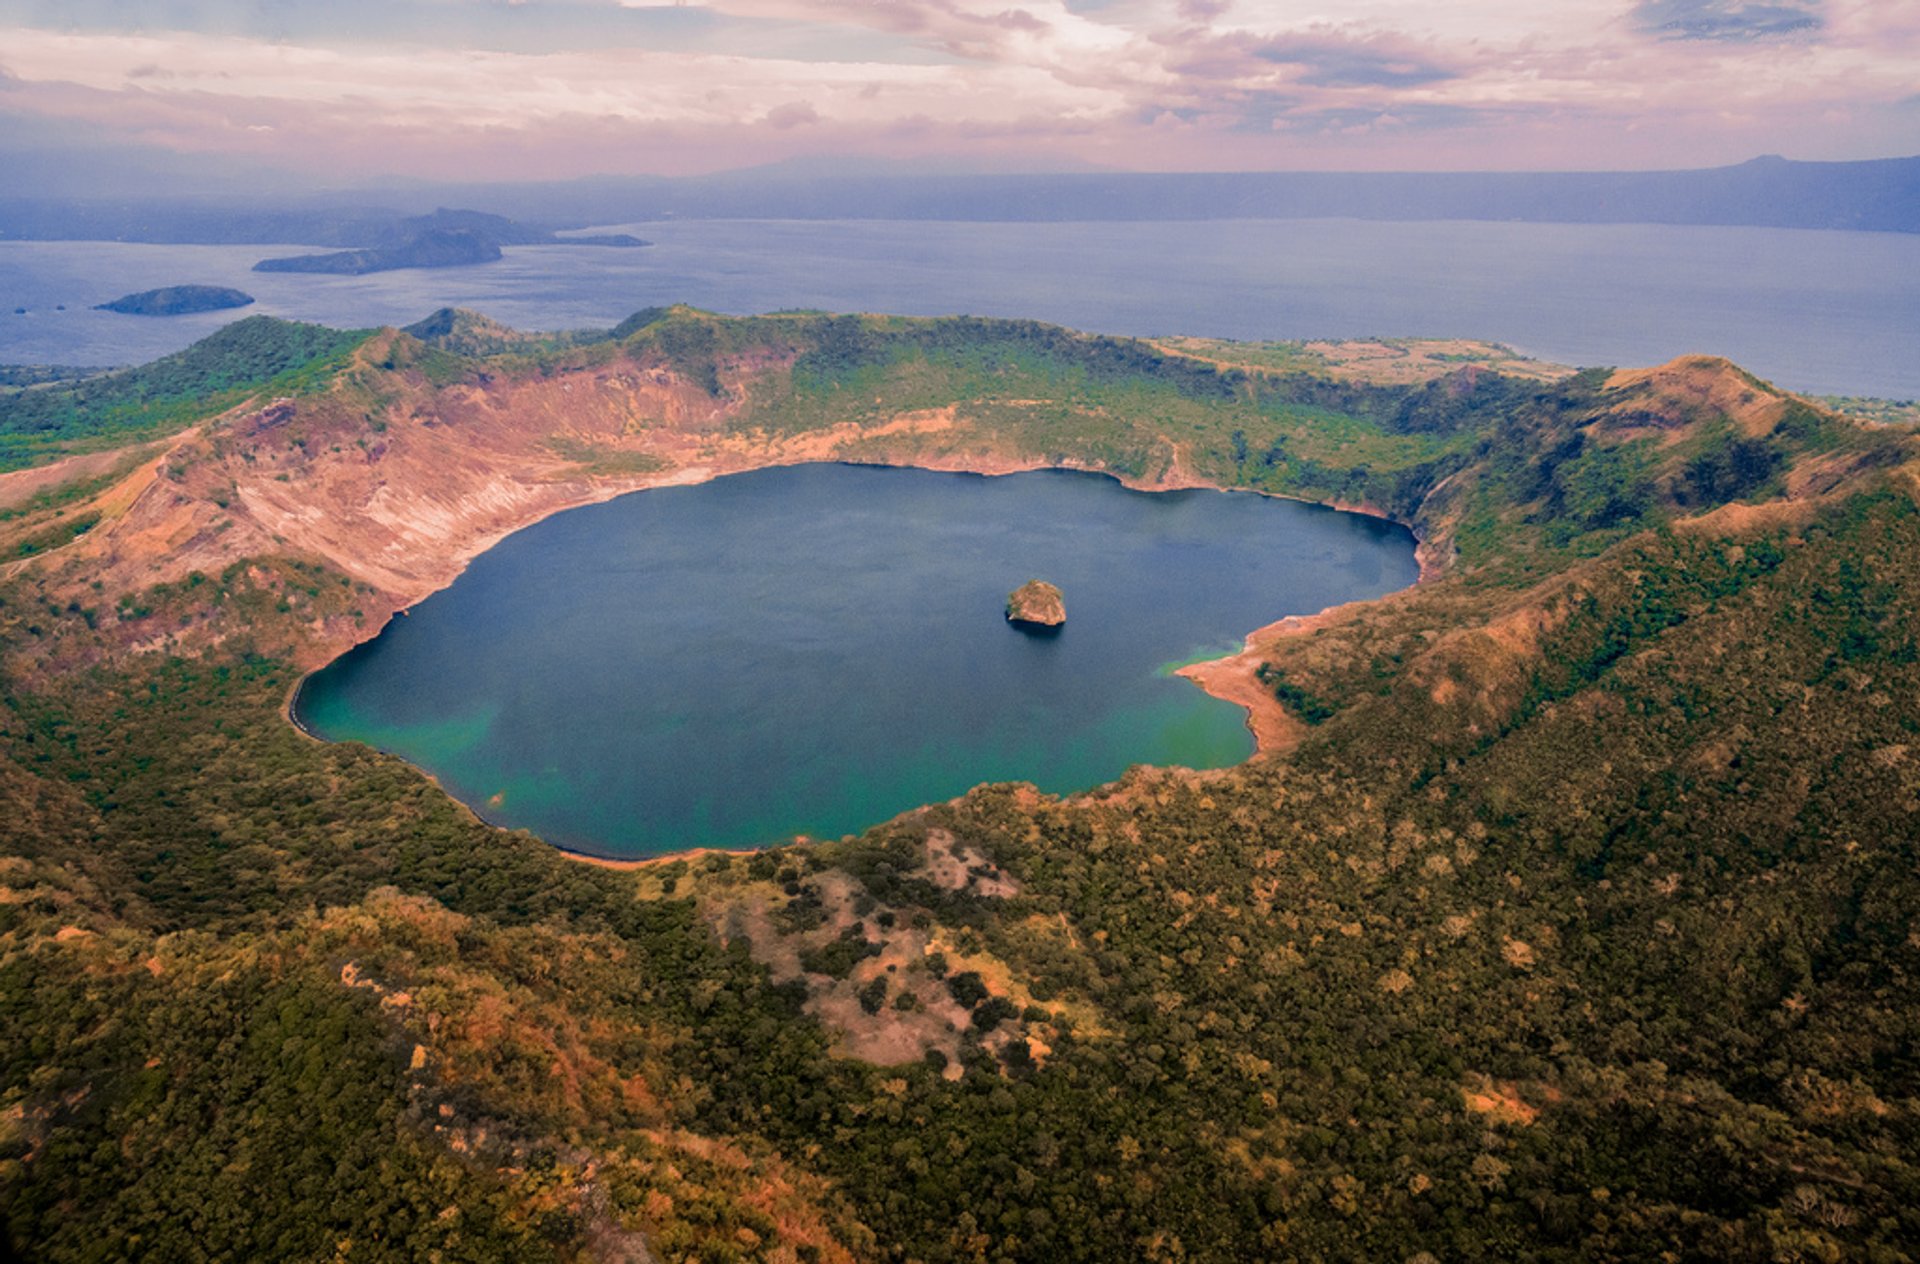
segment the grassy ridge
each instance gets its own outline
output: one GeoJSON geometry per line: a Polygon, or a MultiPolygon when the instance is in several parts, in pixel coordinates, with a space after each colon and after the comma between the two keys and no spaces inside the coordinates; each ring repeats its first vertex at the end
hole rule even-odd
{"type": "MultiPolygon", "coordinates": [[[[1429,495],[1449,477],[1471,469],[1477,489],[1461,521],[1444,523],[1448,540],[1469,563],[1510,562],[1538,548],[1590,554],[1630,533],[1686,513],[1778,490],[1777,476],[1796,459],[1845,447],[1904,452],[1902,435],[1866,432],[1790,397],[1769,434],[1752,438],[1727,418],[1675,408],[1665,431],[1645,437],[1613,414],[1630,406],[1603,369],[1554,380],[1503,376],[1471,364],[1424,382],[1379,385],[1297,368],[1240,367],[1134,340],[1082,334],[1034,322],[969,318],[920,319],[802,314],[734,319],[678,308],[649,310],[616,331],[623,354],[673,370],[738,406],[730,425],[743,432],[785,437],[848,423],[876,427],[904,413],[943,411],[992,447],[1045,461],[1085,463],[1148,482],[1179,468],[1217,484],[1374,507],[1405,520],[1418,520],[1429,495]]],[[[1684,370],[1709,383],[1723,378],[1771,397],[1771,389],[1720,361],[1684,370]]]]}
{"type": "Polygon", "coordinates": [[[747,400],[734,425],[744,431],[788,436],[844,423],[878,425],[904,412],[946,410],[994,444],[1041,460],[1085,462],[1137,480],[1163,477],[1177,458],[1200,478],[1277,493],[1369,504],[1409,517],[1433,485],[1463,462],[1498,418],[1536,397],[1556,411],[1567,407],[1550,386],[1486,373],[1422,386],[1375,386],[1302,372],[1224,367],[1136,340],[1081,334],[1036,322],[971,318],[907,319],[803,314],[735,320],[679,309],[654,309],[625,326],[625,352],[683,373],[718,395],[726,377],[747,400]]]}
{"type": "Polygon", "coordinates": [[[256,316],[237,321],[181,352],[146,365],[85,378],[0,391],[0,470],[33,464],[80,444],[92,447],[108,446],[174,429],[218,413],[255,395],[292,395],[324,385],[347,353],[366,339],[370,331],[344,331],[256,316]]]}

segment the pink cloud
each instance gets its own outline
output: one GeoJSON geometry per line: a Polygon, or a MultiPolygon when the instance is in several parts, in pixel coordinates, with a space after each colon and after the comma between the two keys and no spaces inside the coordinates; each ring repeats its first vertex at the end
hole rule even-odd
{"type": "Polygon", "coordinates": [[[1835,157],[1920,151],[1920,111],[1910,107],[1920,28],[1913,1],[1831,3],[1817,37],[1790,41],[1666,40],[1637,31],[1614,0],[1567,0],[1547,13],[1513,0],[1469,0],[1439,9],[1413,0],[1350,0],[1340,21],[1288,26],[1241,7],[1189,0],[1129,0],[1089,15],[1054,0],[899,0],[713,0],[736,19],[841,24],[906,35],[945,56],[914,61],[790,59],[619,47],[551,53],[327,48],[178,33],[142,36],[0,31],[13,77],[0,79],[9,110],[90,122],[124,138],[186,150],[306,157],[346,179],[395,171],[426,175],[574,175],[606,170],[678,173],[743,165],[807,153],[1039,155],[1138,169],[1675,166],[1738,160],[1766,150],[1835,157]]]}
{"type": "Polygon", "coordinates": [[[777,106],[768,112],[764,121],[774,128],[783,130],[819,122],[821,116],[810,103],[803,101],[794,101],[777,106]]]}

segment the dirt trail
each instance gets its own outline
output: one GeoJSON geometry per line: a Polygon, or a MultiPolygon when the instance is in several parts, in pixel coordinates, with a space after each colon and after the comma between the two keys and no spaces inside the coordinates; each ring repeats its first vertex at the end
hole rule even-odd
{"type": "MultiPolygon", "coordinates": [[[[69,520],[90,510],[99,514],[100,520],[96,526],[63,545],[0,566],[0,577],[6,577],[74,551],[127,515],[159,478],[160,472],[174,455],[199,435],[201,427],[196,426],[182,432],[152,460],[143,460],[123,479],[89,499],[64,507],[55,520],[69,520]]],[[[117,449],[109,452],[89,454],[17,474],[38,474],[65,467],[67,476],[41,479],[36,485],[23,482],[17,486],[32,486],[34,491],[102,473],[127,458],[128,449],[117,449]]],[[[13,492],[14,486],[0,489],[13,492]]]]}
{"type": "Polygon", "coordinates": [[[38,493],[71,483],[104,475],[128,458],[128,450],[124,448],[73,455],[47,464],[0,474],[0,510],[10,510],[25,505],[38,493]]]}

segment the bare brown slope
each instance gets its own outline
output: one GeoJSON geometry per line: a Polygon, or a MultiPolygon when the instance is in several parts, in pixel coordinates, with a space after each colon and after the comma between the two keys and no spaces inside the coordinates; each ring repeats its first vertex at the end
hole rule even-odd
{"type": "Polygon", "coordinates": [[[1672,436],[1682,435],[1691,424],[1721,416],[1733,422],[1750,438],[1768,434],[1785,416],[1790,398],[1721,357],[1689,354],[1655,367],[1616,371],[1606,385],[1621,398],[1608,410],[1604,425],[1623,436],[1637,427],[1672,436]]]}
{"type": "MultiPolygon", "coordinates": [[[[989,473],[1035,468],[1046,461],[1006,451],[944,409],[905,411],[877,424],[846,424],[779,436],[729,426],[746,412],[757,375],[781,367],[777,357],[731,365],[717,393],[669,369],[621,355],[555,372],[482,374],[475,380],[437,387],[415,367],[422,345],[405,333],[386,331],[362,346],[328,393],[239,412],[182,435],[163,456],[106,493],[66,511],[101,516],[92,531],[28,564],[44,569],[54,589],[89,604],[274,554],[321,560],[365,586],[359,619],[314,623],[297,657],[314,666],[376,631],[386,617],[450,583],[470,560],[504,536],[562,510],[649,487],[700,481],[744,470],[857,455],[858,459],[989,473]]],[[[1175,458],[1153,486],[1198,486],[1175,458]]],[[[168,649],[191,650],[193,636],[172,636],[168,649]]],[[[208,624],[201,636],[236,631],[208,624]]]]}

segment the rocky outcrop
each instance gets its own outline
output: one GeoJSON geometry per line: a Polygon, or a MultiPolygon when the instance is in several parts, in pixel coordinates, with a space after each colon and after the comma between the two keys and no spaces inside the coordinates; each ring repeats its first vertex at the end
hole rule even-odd
{"type": "Polygon", "coordinates": [[[1053,584],[1034,578],[1016,589],[1009,595],[1006,606],[1006,617],[1010,623],[1043,628],[1056,628],[1064,624],[1066,616],[1061,590],[1053,584]]]}

